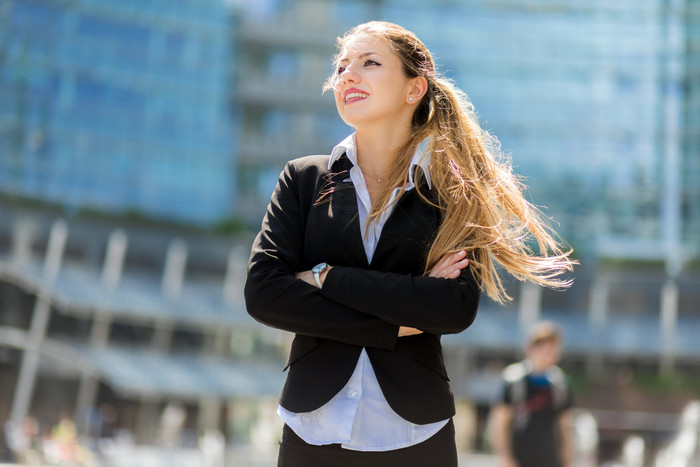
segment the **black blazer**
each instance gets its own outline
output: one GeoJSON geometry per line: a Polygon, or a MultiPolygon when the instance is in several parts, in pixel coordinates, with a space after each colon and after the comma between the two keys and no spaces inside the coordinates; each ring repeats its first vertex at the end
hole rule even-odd
{"type": "Polygon", "coordinates": [[[361,236],[355,191],[348,174],[352,164],[344,154],[328,171],[329,156],[309,156],[289,162],[282,173],[252,248],[244,294],[249,315],[266,325],[296,333],[285,369],[289,369],[279,403],[287,410],[298,413],[318,409],[343,388],[354,370],[362,348],[366,349],[381,388],[391,408],[406,420],[420,425],[446,419],[454,415],[454,402],[442,356],[440,335],[460,332],[470,326],[475,317],[480,297],[480,288],[467,267],[456,280],[423,276],[426,255],[440,223],[441,211],[422,200],[415,189],[403,194],[382,230],[372,261],[368,263],[361,236]],[[293,277],[296,272],[307,270],[324,261],[332,266],[321,290],[293,277]],[[402,325],[422,329],[424,334],[397,338],[398,328],[402,325]]]}

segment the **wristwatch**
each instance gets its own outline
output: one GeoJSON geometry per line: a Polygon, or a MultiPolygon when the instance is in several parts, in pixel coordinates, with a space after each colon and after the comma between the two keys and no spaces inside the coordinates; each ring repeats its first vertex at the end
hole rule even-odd
{"type": "Polygon", "coordinates": [[[318,264],[311,269],[311,271],[319,288],[323,287],[322,286],[322,283],[320,279],[320,275],[322,272],[330,267],[327,263],[323,262],[318,264]]]}

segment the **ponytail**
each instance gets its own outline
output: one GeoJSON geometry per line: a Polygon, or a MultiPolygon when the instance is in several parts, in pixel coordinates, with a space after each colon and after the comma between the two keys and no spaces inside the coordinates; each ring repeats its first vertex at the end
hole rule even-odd
{"type": "Polygon", "coordinates": [[[427,273],[444,254],[465,249],[470,262],[469,267],[492,300],[501,303],[511,299],[506,292],[499,273],[499,266],[520,280],[526,280],[543,286],[558,288],[570,286],[570,282],[557,277],[566,270],[571,270],[574,263],[555,239],[556,235],[537,208],[526,200],[523,194],[524,185],[513,172],[510,160],[501,152],[499,142],[480,126],[472,105],[465,94],[446,79],[431,78],[433,95],[426,98],[432,99],[432,115],[424,125],[435,136],[430,167],[431,180],[438,196],[437,204],[443,213],[443,221],[429,251],[426,263],[427,273]]]}

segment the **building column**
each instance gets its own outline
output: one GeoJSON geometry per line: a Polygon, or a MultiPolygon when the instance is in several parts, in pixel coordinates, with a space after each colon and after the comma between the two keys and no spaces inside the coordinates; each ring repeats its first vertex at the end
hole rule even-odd
{"type": "Polygon", "coordinates": [[[669,278],[663,286],[661,292],[660,315],[661,343],[660,370],[662,374],[668,374],[673,372],[675,361],[675,350],[674,346],[677,328],[679,292],[677,283],[674,278],[669,278]]]}
{"type": "MultiPolygon", "coordinates": [[[[161,291],[164,297],[171,302],[180,299],[186,268],[188,252],[186,243],[182,240],[176,238],[170,242],[167,252],[161,285],[161,291]]],[[[160,352],[166,352],[170,347],[172,337],[173,325],[170,319],[161,319],[156,322],[151,346],[153,350],[160,352]]]]}
{"type": "Polygon", "coordinates": [[[540,319],[542,287],[527,281],[521,283],[520,290],[520,295],[518,304],[519,320],[522,331],[526,331],[540,319]]]}
{"type": "Polygon", "coordinates": [[[661,222],[668,279],[661,291],[660,315],[662,339],[661,372],[666,373],[672,371],[675,355],[673,344],[678,312],[678,289],[675,279],[681,271],[683,263],[682,238],[682,166],[684,111],[684,89],[686,46],[686,0],[669,0],[665,16],[665,52],[664,73],[665,79],[663,144],[664,179],[661,200],[661,222]]]}
{"type": "Polygon", "coordinates": [[[29,410],[38,371],[40,356],[40,350],[44,340],[50,316],[53,287],[62,263],[68,231],[68,226],[64,220],[60,219],[52,224],[42,272],[42,280],[38,290],[28,337],[28,341],[23,353],[12,406],[11,419],[15,426],[21,426],[29,410]]]}
{"type": "MultiPolygon", "coordinates": [[[[102,271],[101,284],[106,294],[113,294],[119,284],[122,274],[124,260],[128,242],[126,233],[119,228],[111,234],[108,240],[107,249],[102,271]]],[[[79,432],[84,433],[87,426],[87,418],[88,410],[95,405],[98,383],[97,377],[89,371],[83,370],[81,376],[74,417],[79,432]]],[[[94,320],[90,337],[90,345],[94,348],[100,348],[106,346],[108,342],[112,319],[107,309],[97,309],[94,314],[94,320]]]]}
{"type": "Polygon", "coordinates": [[[608,302],[610,291],[610,285],[608,280],[596,278],[592,284],[590,292],[588,316],[589,326],[593,334],[598,335],[604,328],[607,323],[608,315],[608,302]]]}
{"type": "MultiPolygon", "coordinates": [[[[588,322],[591,333],[594,338],[599,338],[608,321],[610,286],[609,280],[604,277],[602,278],[596,278],[592,284],[589,297],[588,322]]],[[[589,375],[596,377],[600,377],[603,372],[603,356],[596,346],[592,346],[587,354],[586,359],[586,370],[589,375]]]]}

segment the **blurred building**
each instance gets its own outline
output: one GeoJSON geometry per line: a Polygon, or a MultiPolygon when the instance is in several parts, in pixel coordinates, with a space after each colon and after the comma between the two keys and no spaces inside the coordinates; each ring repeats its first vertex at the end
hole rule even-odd
{"type": "Polygon", "coordinates": [[[231,216],[235,206],[236,180],[235,146],[236,120],[228,100],[232,84],[229,66],[234,57],[231,38],[235,22],[225,0],[128,2],[119,0],[64,1],[28,0],[0,0],[0,190],[2,194],[54,203],[72,210],[91,210],[133,214],[199,224],[213,224],[231,216]]]}
{"type": "Polygon", "coordinates": [[[95,220],[68,223],[49,211],[28,213],[24,210],[2,207],[0,230],[0,421],[13,420],[17,427],[29,415],[44,427],[53,425],[63,413],[70,415],[86,439],[125,437],[137,442],[197,446],[198,435],[215,429],[226,434],[229,441],[250,441],[250,428],[259,418],[257,403],[275,399],[284,378],[278,363],[283,357],[284,337],[258,326],[244,311],[242,292],[249,241],[131,223],[115,227],[112,222],[95,220]],[[182,426],[165,436],[162,418],[170,405],[183,406],[182,426]]]}
{"type": "Polygon", "coordinates": [[[686,36],[693,23],[684,3],[659,1],[575,2],[540,0],[524,2],[512,1],[444,2],[442,9],[415,2],[407,9],[404,2],[387,1],[386,16],[416,31],[435,52],[444,70],[470,94],[483,123],[501,139],[504,151],[511,153],[516,171],[525,177],[533,200],[561,225],[560,230],[577,249],[600,256],[657,259],[668,257],[667,239],[697,246],[698,217],[689,213],[681,220],[682,198],[694,191],[699,179],[697,171],[682,184],[680,172],[699,156],[697,150],[684,147],[684,133],[693,128],[685,124],[686,36]]]}
{"type": "MultiPolygon", "coordinates": [[[[583,260],[573,287],[565,293],[508,283],[514,303],[501,308],[485,300],[473,330],[443,339],[455,395],[473,402],[482,416],[497,386],[500,368],[520,356],[524,328],[542,317],[561,323],[566,335],[566,368],[602,383],[586,403],[596,404],[600,427],[667,437],[677,419],[638,411],[672,411],[681,404],[671,396],[655,404],[623,384],[631,373],[697,375],[700,342],[695,335],[700,323],[700,274],[697,268],[700,243],[700,124],[700,2],[693,0],[566,1],[562,0],[378,0],[80,1],[0,0],[0,192],[11,197],[45,200],[77,210],[133,211],[155,217],[208,225],[235,214],[257,227],[284,162],[307,154],[326,153],[351,130],[337,116],[332,95],[320,91],[332,68],[335,38],[354,25],[373,19],[393,20],[416,32],[434,53],[440,70],[469,94],[484,126],[500,138],[518,173],[526,176],[532,200],[543,207],[583,260]]],[[[234,415],[256,410],[235,405],[256,391],[270,396],[280,390],[282,362],[289,336],[250,322],[240,293],[249,239],[222,239],[208,233],[70,219],[58,269],[52,273],[47,259],[57,214],[1,205],[0,216],[0,395],[10,395],[31,379],[29,396],[3,408],[18,413],[49,413],[65,406],[81,420],[98,402],[116,403],[124,423],[145,440],[152,439],[159,411],[172,401],[185,401],[192,430],[233,425],[229,435],[251,431],[250,421],[234,415]]]]}
{"type": "Polygon", "coordinates": [[[291,2],[279,1],[239,2],[241,22],[236,34],[237,49],[241,51],[235,68],[237,88],[234,101],[241,114],[241,136],[238,147],[241,195],[239,214],[257,226],[285,161],[310,154],[326,154],[351,131],[337,116],[332,92],[322,93],[323,82],[333,71],[331,59],[335,52],[336,37],[352,26],[375,16],[379,10],[377,0],[330,1],[326,0],[303,0],[291,2]]]}
{"type": "Polygon", "coordinates": [[[336,115],[332,95],[320,91],[330,72],[336,37],[354,25],[372,19],[390,19],[416,32],[433,51],[442,72],[468,92],[485,126],[496,134],[526,180],[534,203],[544,206],[570,244],[587,256],[671,261],[672,272],[700,250],[700,212],[695,204],[700,184],[699,103],[693,79],[698,72],[698,4],[688,0],[657,0],[605,2],[446,0],[436,2],[381,0],[219,0],[135,4],[105,0],[93,2],[49,2],[41,0],[2,0],[0,10],[0,85],[0,192],[58,203],[72,208],[127,212],[208,225],[236,215],[256,224],[283,165],[289,159],[312,153],[326,153],[350,131],[336,115]]]}
{"type": "Polygon", "coordinates": [[[293,2],[265,2],[267,9],[246,10],[239,34],[243,60],[237,71],[244,129],[240,149],[245,190],[265,204],[284,161],[309,153],[325,153],[349,131],[334,113],[332,99],[322,99],[319,90],[329,71],[334,36],[361,22],[377,18],[394,21],[417,33],[434,53],[441,71],[469,93],[484,126],[500,138],[504,151],[511,154],[517,172],[525,177],[533,201],[558,223],[562,235],[583,254],[604,257],[682,262],[698,255],[700,244],[700,215],[692,200],[697,198],[700,179],[698,138],[700,105],[693,80],[698,68],[697,42],[699,23],[697,2],[652,0],[608,2],[522,1],[467,0],[438,2],[385,0],[365,1],[302,0],[293,2]],[[300,24],[315,24],[313,29],[296,26],[300,24]]]}

